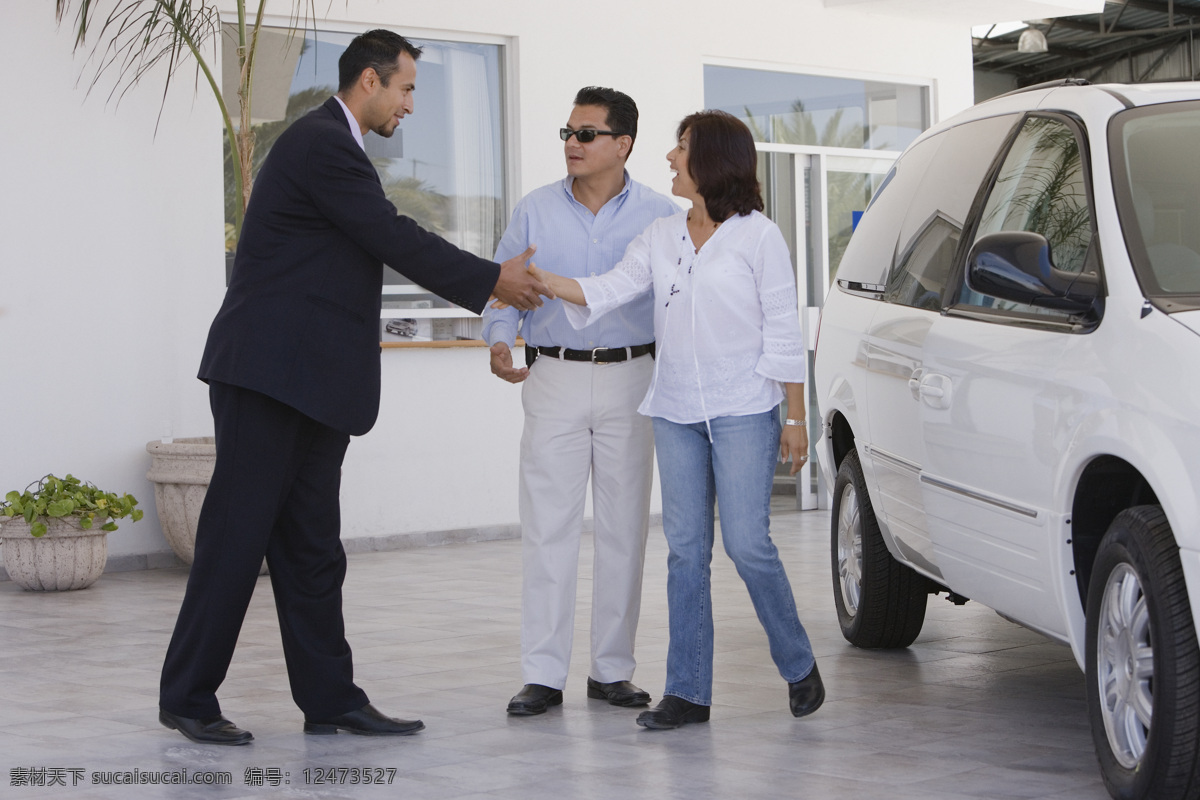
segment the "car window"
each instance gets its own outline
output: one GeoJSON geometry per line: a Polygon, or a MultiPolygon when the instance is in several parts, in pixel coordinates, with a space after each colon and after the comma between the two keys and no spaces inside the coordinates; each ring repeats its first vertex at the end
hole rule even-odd
{"type": "MultiPolygon", "coordinates": [[[[1001,231],[1029,231],[1041,234],[1048,241],[1053,265],[1064,272],[1080,272],[1087,263],[1093,236],[1092,215],[1088,201],[1086,177],[1079,141],[1072,128],[1063,120],[1046,117],[1030,117],[1024,123],[1006,157],[982,212],[973,242],[985,235],[1001,231]]],[[[1046,316],[1064,316],[1064,312],[994,298],[975,291],[964,283],[958,301],[964,305],[1046,316]]]]}
{"type": "Polygon", "coordinates": [[[918,183],[907,195],[893,264],[887,279],[885,299],[889,302],[937,311],[941,309],[943,295],[954,266],[954,258],[961,235],[963,224],[1001,148],[1020,117],[1013,114],[974,121],[954,127],[930,139],[937,149],[926,162],[918,183]]]}
{"type": "Polygon", "coordinates": [[[838,285],[844,289],[883,286],[893,262],[899,230],[908,206],[908,199],[915,192],[923,174],[938,148],[936,138],[916,143],[900,157],[879,187],[854,231],[838,268],[838,285]]]}
{"type": "Polygon", "coordinates": [[[1200,102],[1162,104],[1125,112],[1114,119],[1110,142],[1119,212],[1129,251],[1145,294],[1164,300],[1169,310],[1200,307],[1200,196],[1200,158],[1195,157],[1200,136],[1200,102]]]}
{"type": "Polygon", "coordinates": [[[920,231],[908,249],[901,257],[886,286],[885,301],[931,310],[940,310],[942,305],[941,298],[960,238],[962,225],[939,214],[934,216],[920,231]]]}

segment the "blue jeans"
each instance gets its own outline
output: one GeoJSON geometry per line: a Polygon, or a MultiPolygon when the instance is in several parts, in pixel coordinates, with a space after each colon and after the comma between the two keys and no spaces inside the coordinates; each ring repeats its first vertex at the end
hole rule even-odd
{"type": "Polygon", "coordinates": [[[704,423],[680,424],[655,417],[653,421],[663,500],[663,525],[669,547],[668,578],[669,644],[665,693],[701,705],[711,705],[713,670],[713,624],[710,583],[710,569],[714,539],[714,505],[719,497],[723,545],[746,585],[758,617],[768,637],[771,655],[782,677],[790,683],[806,678],[815,665],[810,641],[800,621],[789,582],[769,532],[770,498],[780,436],[778,409],[758,414],[710,419],[712,441],[704,423]]]}

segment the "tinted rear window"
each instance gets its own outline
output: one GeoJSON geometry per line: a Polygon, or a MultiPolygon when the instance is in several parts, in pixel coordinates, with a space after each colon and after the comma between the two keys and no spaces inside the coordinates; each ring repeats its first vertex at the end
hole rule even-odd
{"type": "MultiPolygon", "coordinates": [[[[940,228],[962,226],[968,210],[1002,143],[1020,117],[1014,114],[959,125],[918,142],[902,155],[872,201],[851,239],[838,271],[838,280],[877,285],[908,280],[901,273],[915,264],[910,256],[922,250],[917,243],[934,219],[940,228]]],[[[921,263],[920,270],[927,279],[932,272],[944,274],[950,267],[945,264],[921,263]]],[[[914,290],[906,287],[892,297],[916,297],[914,290]]],[[[929,247],[929,253],[946,255],[946,247],[929,247]]],[[[942,279],[937,279],[927,288],[940,293],[942,279]]]]}

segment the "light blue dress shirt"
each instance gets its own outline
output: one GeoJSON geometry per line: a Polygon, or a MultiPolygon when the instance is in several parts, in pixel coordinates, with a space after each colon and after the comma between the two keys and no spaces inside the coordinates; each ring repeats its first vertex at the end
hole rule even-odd
{"type": "MultiPolygon", "coordinates": [[[[609,271],[619,262],[628,244],[657,218],[679,213],[680,207],[665,196],[631,180],[626,171],[624,189],[601,208],[597,216],[573,197],[571,176],[530,192],[519,202],[496,251],[495,260],[500,262],[521,254],[532,242],[538,248],[533,260],[540,268],[570,278],[594,277],[609,271]]],[[[530,311],[520,312],[513,308],[498,310],[488,307],[483,313],[483,337],[489,346],[501,341],[513,346],[520,322],[521,335],[529,345],[588,350],[600,347],[626,347],[654,342],[652,295],[648,294],[607,314],[596,323],[577,330],[568,321],[560,299],[550,300],[530,311]]]]}

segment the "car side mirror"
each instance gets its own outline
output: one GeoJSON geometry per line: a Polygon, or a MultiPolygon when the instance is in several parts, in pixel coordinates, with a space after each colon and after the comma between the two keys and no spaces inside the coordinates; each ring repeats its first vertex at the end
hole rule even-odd
{"type": "Polygon", "coordinates": [[[1100,293],[1100,279],[1096,272],[1067,272],[1053,267],[1050,244],[1040,233],[1025,231],[1003,231],[982,236],[970,250],[967,266],[967,283],[972,290],[1004,300],[1074,313],[1083,313],[1091,310],[1100,293]]]}

